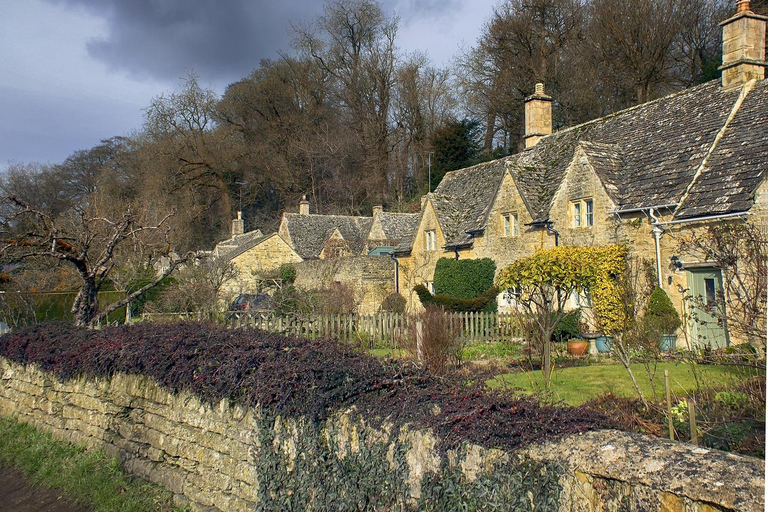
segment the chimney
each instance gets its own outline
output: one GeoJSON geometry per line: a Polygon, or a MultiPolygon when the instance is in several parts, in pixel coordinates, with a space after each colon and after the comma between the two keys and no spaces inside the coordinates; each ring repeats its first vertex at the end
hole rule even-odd
{"type": "Polygon", "coordinates": [[[372,216],[375,217],[384,212],[383,207],[382,205],[376,205],[372,207],[372,216]]]}
{"type": "Polygon", "coordinates": [[[729,19],[721,23],[723,48],[722,65],[719,69],[722,71],[722,87],[727,88],[732,88],[740,86],[753,79],[762,80],[765,76],[766,61],[765,46],[766,24],[768,17],[755,14],[750,9],[749,0],[742,0],[737,3],[737,13],[729,19]]]}
{"type": "Polygon", "coordinates": [[[303,195],[302,198],[301,202],[299,204],[299,213],[302,215],[309,215],[309,202],[306,198],[306,195],[303,195]]]}
{"type": "Polygon", "coordinates": [[[552,133],[552,105],[553,99],[544,92],[544,83],[537,83],[535,87],[535,93],[525,99],[525,147],[529,148],[535,145],[539,139],[552,133]]]}
{"type": "Polygon", "coordinates": [[[232,220],[231,231],[231,237],[244,234],[244,222],[242,218],[242,212],[238,210],[237,214],[237,218],[232,220]]]}

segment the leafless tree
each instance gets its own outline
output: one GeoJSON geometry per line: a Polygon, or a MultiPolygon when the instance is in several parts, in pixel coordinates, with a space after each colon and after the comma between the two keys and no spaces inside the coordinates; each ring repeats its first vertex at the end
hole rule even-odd
{"type": "Polygon", "coordinates": [[[188,258],[174,257],[167,242],[167,233],[165,229],[169,216],[164,217],[154,224],[141,224],[132,210],[128,209],[118,218],[112,219],[84,210],[74,210],[57,218],[33,207],[15,196],[5,196],[2,203],[9,208],[4,221],[1,253],[17,262],[29,259],[61,262],[75,269],[80,279],[80,288],[72,306],[72,312],[76,325],[92,327],[112,312],[124,306],[158,284],[188,258]],[[127,246],[154,245],[155,250],[148,253],[147,265],[151,266],[160,258],[166,258],[166,265],[150,282],[110,305],[99,305],[98,292],[108,282],[117,262],[117,254],[127,246]]]}

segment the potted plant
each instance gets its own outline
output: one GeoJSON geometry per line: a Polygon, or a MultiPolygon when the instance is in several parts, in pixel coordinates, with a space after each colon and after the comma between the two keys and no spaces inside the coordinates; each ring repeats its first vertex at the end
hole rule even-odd
{"type": "Polygon", "coordinates": [[[677,337],[676,332],[681,324],[680,316],[665,291],[661,287],[656,287],[649,297],[648,305],[644,321],[647,329],[661,336],[659,347],[662,351],[671,351],[675,350],[677,337]]]}

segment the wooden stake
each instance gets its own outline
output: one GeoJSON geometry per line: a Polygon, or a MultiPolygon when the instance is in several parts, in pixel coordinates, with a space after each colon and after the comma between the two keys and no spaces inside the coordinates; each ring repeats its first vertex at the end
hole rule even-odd
{"type": "Polygon", "coordinates": [[[688,401],[688,407],[690,424],[691,438],[691,443],[697,445],[698,443],[698,436],[696,423],[695,410],[695,405],[692,399],[688,401]]]}
{"type": "Polygon", "coordinates": [[[671,395],[669,383],[669,374],[668,370],[664,370],[664,374],[666,394],[667,415],[668,419],[668,424],[669,436],[670,440],[674,440],[674,431],[673,420],[671,410],[671,395]]]}

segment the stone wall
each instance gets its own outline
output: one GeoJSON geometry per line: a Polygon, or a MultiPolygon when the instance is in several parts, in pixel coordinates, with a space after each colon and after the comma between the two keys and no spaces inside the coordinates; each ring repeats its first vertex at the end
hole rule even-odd
{"type": "Polygon", "coordinates": [[[244,410],[225,401],[211,406],[188,394],[173,394],[143,376],[117,375],[108,380],[80,379],[64,382],[33,367],[19,365],[0,358],[0,414],[28,422],[60,438],[84,446],[103,449],[120,459],[129,471],[174,491],[177,501],[196,511],[285,510],[494,510],[622,511],[627,510],[692,511],[764,510],[764,461],[615,431],[592,432],[511,454],[470,445],[442,456],[435,448],[437,440],[430,432],[393,428],[388,423],[374,429],[351,411],[340,412],[322,425],[272,415],[263,408],[244,410]]]}
{"type": "Polygon", "coordinates": [[[355,292],[357,305],[357,312],[361,314],[369,314],[377,312],[382,302],[386,296],[395,292],[395,262],[387,256],[354,256],[321,260],[309,260],[294,264],[297,272],[295,284],[298,288],[307,290],[324,288],[335,282],[350,286],[355,292]]]}

